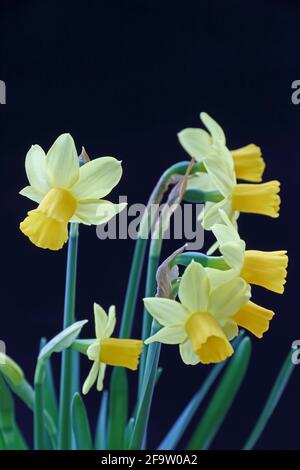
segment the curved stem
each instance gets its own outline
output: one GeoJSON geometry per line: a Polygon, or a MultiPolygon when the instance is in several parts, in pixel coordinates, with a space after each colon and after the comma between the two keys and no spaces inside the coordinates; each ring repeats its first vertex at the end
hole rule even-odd
{"type": "MultiPolygon", "coordinates": [[[[72,365],[72,356],[74,353],[71,349],[67,349],[62,354],[62,358],[60,390],[59,424],[58,447],[61,450],[67,450],[71,448],[71,411],[72,389],[72,378],[73,374],[72,365]]],[[[69,233],[68,250],[67,263],[66,280],[65,295],[63,328],[70,326],[75,320],[75,307],[76,285],[77,262],[78,244],[78,224],[71,223],[69,233]]]]}
{"type": "Polygon", "coordinates": [[[34,382],[35,386],[34,393],[34,446],[35,450],[45,450],[45,442],[44,419],[44,406],[43,383],[45,371],[43,362],[38,362],[36,368],[34,382]]]}

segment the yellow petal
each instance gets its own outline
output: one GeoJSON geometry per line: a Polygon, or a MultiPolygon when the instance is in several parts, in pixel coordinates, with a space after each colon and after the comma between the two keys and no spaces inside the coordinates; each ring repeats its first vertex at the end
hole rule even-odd
{"type": "Polygon", "coordinates": [[[102,391],[103,389],[103,384],[105,373],[106,368],[106,364],[102,363],[100,363],[99,371],[98,374],[97,385],[97,389],[98,391],[102,391]]]}
{"type": "Polygon", "coordinates": [[[138,367],[139,357],[142,351],[143,343],[141,340],[127,339],[110,338],[106,338],[101,342],[100,353],[100,362],[110,365],[115,366],[125,367],[135,371],[138,367]]]}
{"type": "Polygon", "coordinates": [[[79,161],[74,141],[71,135],[66,133],[59,136],[50,149],[47,154],[46,161],[46,165],[47,171],[51,185],[54,187],[70,188],[78,180],[79,174],[79,161]]]}
{"type": "Polygon", "coordinates": [[[253,250],[246,250],[243,267],[241,273],[241,277],[249,283],[258,285],[277,293],[284,293],[284,286],[286,282],[288,259],[285,251],[278,251],[268,252],[253,250]]]}
{"type": "Polygon", "coordinates": [[[238,184],[234,187],[232,195],[232,208],[237,211],[265,215],[275,218],[279,216],[280,197],[278,194],[280,190],[280,182],[275,180],[266,183],[258,184],[238,184]]]}
{"type": "Polygon", "coordinates": [[[235,313],[249,300],[250,296],[250,286],[242,279],[235,274],[235,277],[227,282],[220,285],[215,289],[211,293],[209,300],[208,312],[212,314],[217,318],[222,319],[227,318],[235,313]]]}
{"type": "Polygon", "coordinates": [[[271,320],[274,315],[274,312],[249,301],[246,305],[241,308],[232,318],[238,325],[248,330],[260,339],[263,335],[269,328],[269,324],[271,320]]]}
{"type": "Polygon", "coordinates": [[[221,362],[234,353],[233,349],[226,337],[219,324],[213,316],[205,312],[192,314],[185,325],[186,331],[192,343],[194,351],[197,355],[202,363],[207,364],[221,362]]]}
{"type": "Polygon", "coordinates": [[[261,155],[261,149],[253,143],[238,149],[231,152],[233,157],[236,176],[239,179],[245,180],[253,182],[261,182],[263,173],[265,168],[265,163],[261,155]]]}
{"type": "Polygon", "coordinates": [[[71,221],[83,223],[87,225],[98,225],[106,223],[122,211],[127,205],[127,203],[114,204],[109,201],[103,200],[93,199],[79,202],[74,216],[71,221]]]}
{"type": "Polygon", "coordinates": [[[101,157],[84,164],[80,169],[79,179],[72,189],[72,192],[76,198],[80,201],[88,199],[98,199],[103,197],[110,193],[113,188],[118,184],[122,175],[122,169],[121,162],[112,157],[101,157]]]}
{"type": "Polygon", "coordinates": [[[20,230],[29,238],[32,243],[41,248],[46,249],[57,250],[61,249],[68,239],[68,234],[67,223],[58,221],[38,211],[39,209],[28,212],[28,215],[20,225],[20,230]]]}

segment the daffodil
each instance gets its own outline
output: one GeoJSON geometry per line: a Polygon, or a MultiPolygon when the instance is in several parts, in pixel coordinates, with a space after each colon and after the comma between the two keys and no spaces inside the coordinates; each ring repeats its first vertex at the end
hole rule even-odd
{"type": "Polygon", "coordinates": [[[37,208],[28,212],[28,215],[20,225],[21,230],[36,246],[53,250],[61,249],[68,238],[68,222],[75,222],[90,225],[95,225],[107,222],[124,208],[126,204],[114,204],[102,198],[111,192],[120,180],[122,173],[121,163],[113,157],[101,157],[88,162],[81,167],[73,139],[70,134],[62,134],[56,140],[46,155],[40,145],[33,145],[26,156],[25,165],[27,175],[30,185],[21,190],[20,194],[39,204],[37,208]]]}
{"type": "Polygon", "coordinates": [[[82,391],[86,395],[97,380],[97,390],[100,391],[103,389],[103,383],[106,367],[107,365],[124,367],[137,371],[139,359],[142,349],[143,342],[140,340],[112,338],[116,322],[115,307],[111,306],[107,315],[103,308],[95,302],[94,309],[95,329],[96,337],[95,341],[88,347],[87,352],[88,358],[94,363],[87,378],[84,383],[82,391]]]}
{"type": "MultiPolygon", "coordinates": [[[[238,217],[240,212],[251,213],[265,215],[275,218],[279,217],[280,195],[279,197],[280,183],[276,180],[259,184],[237,184],[238,170],[242,166],[241,161],[242,158],[248,159],[250,155],[258,154],[257,148],[254,149],[253,144],[238,150],[233,154],[227,149],[224,133],[220,126],[209,116],[205,113],[201,113],[201,119],[210,131],[211,135],[201,129],[188,129],[179,133],[179,140],[184,147],[192,157],[203,162],[210,179],[211,188],[218,191],[222,195],[223,199],[217,203],[211,202],[206,202],[203,217],[203,224],[204,228],[210,230],[212,225],[219,221],[219,208],[223,209],[228,215],[233,224],[238,217]]],[[[255,174],[258,170],[258,162],[248,174],[255,174]]],[[[261,174],[259,179],[247,178],[251,181],[261,181],[261,174]]],[[[201,182],[199,179],[199,185],[201,190],[201,182]]],[[[243,172],[245,175],[245,168],[243,172]]]]}
{"type": "Polygon", "coordinates": [[[287,273],[288,257],[285,250],[268,252],[256,250],[246,250],[245,242],[241,239],[236,229],[232,224],[224,211],[220,211],[220,216],[224,224],[216,224],[211,228],[218,242],[219,248],[227,265],[233,270],[234,275],[239,274],[247,283],[258,285],[277,293],[283,294],[287,273]]]}
{"type": "MultiPolygon", "coordinates": [[[[218,142],[226,146],[226,138],[223,130],[219,124],[206,113],[202,112],[200,118],[209,131],[197,128],[187,128],[178,133],[178,137],[181,144],[188,154],[197,161],[203,161],[205,165],[206,158],[214,154],[218,158],[222,157],[218,153],[218,142]]],[[[228,156],[232,165],[237,179],[240,179],[253,182],[261,182],[263,173],[265,168],[265,163],[262,156],[260,147],[254,144],[250,144],[240,148],[229,152],[228,156]]]]}
{"type": "Polygon", "coordinates": [[[223,282],[214,289],[212,281],[216,270],[207,270],[197,263],[192,261],[186,269],[181,280],[178,293],[180,302],[165,298],[145,298],[144,302],[148,312],[163,326],[158,332],[146,340],[146,345],[155,341],[167,344],[179,344],[179,348],[182,359],[186,364],[194,365],[200,362],[205,364],[220,362],[231,356],[234,352],[230,342],[238,333],[237,322],[231,318],[248,302],[250,295],[250,289],[248,284],[239,277],[232,278],[227,282],[223,282]]]}

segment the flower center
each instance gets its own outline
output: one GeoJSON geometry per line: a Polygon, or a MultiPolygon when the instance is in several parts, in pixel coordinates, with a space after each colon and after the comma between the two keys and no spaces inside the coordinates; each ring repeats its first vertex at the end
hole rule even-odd
{"type": "Polygon", "coordinates": [[[195,354],[197,354],[202,363],[216,363],[224,360],[228,357],[233,354],[233,350],[218,322],[212,315],[206,312],[198,312],[192,314],[188,319],[185,325],[185,328],[188,336],[192,343],[195,354]]]}
{"type": "Polygon", "coordinates": [[[61,222],[68,222],[74,214],[76,210],[77,206],[77,201],[69,191],[65,189],[61,188],[52,188],[47,194],[39,205],[38,210],[49,217],[61,222]]]}
{"type": "Polygon", "coordinates": [[[100,356],[99,358],[100,362],[113,366],[127,367],[132,370],[136,370],[138,367],[139,357],[141,353],[143,344],[142,340],[126,339],[110,338],[106,338],[101,341],[100,350],[100,356]]]}
{"type": "Polygon", "coordinates": [[[280,198],[278,194],[280,189],[280,183],[277,181],[271,181],[263,184],[238,184],[234,187],[232,195],[232,208],[236,211],[266,215],[275,218],[279,217],[279,212],[280,198]]]}

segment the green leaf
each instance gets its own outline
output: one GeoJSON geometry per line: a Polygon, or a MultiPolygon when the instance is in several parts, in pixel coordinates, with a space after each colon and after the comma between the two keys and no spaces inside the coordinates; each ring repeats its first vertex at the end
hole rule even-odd
{"type": "MultiPolygon", "coordinates": [[[[18,385],[14,385],[9,379],[6,379],[7,383],[12,391],[24,402],[31,411],[34,411],[34,406],[35,402],[34,397],[34,391],[30,384],[24,378],[22,382],[18,385]]],[[[46,428],[51,441],[52,448],[56,448],[57,429],[54,422],[48,412],[44,409],[44,419],[46,428]]]]}
{"type": "Polygon", "coordinates": [[[15,432],[16,446],[16,450],[28,450],[28,446],[18,426],[19,425],[15,425],[15,432]]]}
{"type": "Polygon", "coordinates": [[[75,436],[78,451],[79,450],[92,450],[93,447],[88,417],[84,403],[79,393],[75,393],[72,400],[71,411],[72,425],[75,436]]]}
{"type": "MultiPolygon", "coordinates": [[[[58,419],[58,407],[56,393],[53,376],[51,363],[50,358],[47,362],[45,370],[44,393],[44,399],[45,407],[49,414],[52,418],[57,425],[58,419]]],[[[41,339],[40,350],[45,346],[47,342],[46,337],[41,339]]]]}
{"type": "Polygon", "coordinates": [[[108,412],[108,391],[104,390],[102,394],[101,404],[100,407],[99,414],[97,422],[95,442],[95,449],[100,450],[106,450],[107,448],[107,436],[108,428],[107,430],[108,412]]]}
{"type": "Polygon", "coordinates": [[[214,394],[203,416],[190,441],[187,447],[190,450],[200,450],[207,449],[210,445],[223,422],[233,402],[244,378],[248,365],[251,353],[251,342],[249,337],[245,337],[240,344],[233,356],[230,360],[223,377],[214,394]]]}
{"type": "Polygon", "coordinates": [[[14,404],[12,396],[9,389],[6,384],[2,376],[0,376],[0,429],[1,435],[3,439],[6,450],[14,450],[16,447],[15,420],[14,409],[14,404]]]}
{"type": "Polygon", "coordinates": [[[267,424],[278,404],[282,396],[294,370],[295,366],[292,361],[292,356],[293,352],[290,350],[275,382],[268,398],[260,416],[258,420],[244,446],[244,450],[251,450],[255,445],[258,440],[262,434],[267,424]]]}
{"type": "MultiPolygon", "coordinates": [[[[133,429],[130,445],[130,449],[137,450],[141,449],[146,438],[148,423],[152,401],[157,375],[158,364],[161,346],[161,343],[151,343],[148,348],[144,377],[137,408],[136,418],[133,429]]],[[[153,325],[151,335],[155,333],[160,327],[156,321],[153,321],[153,325]]]]}
{"type": "Polygon", "coordinates": [[[127,374],[125,368],[115,367],[112,373],[110,386],[109,407],[108,434],[108,448],[111,450],[124,450],[124,442],[125,430],[128,417],[128,383],[127,374]]]}
{"type": "Polygon", "coordinates": [[[82,328],[89,320],[83,320],[74,323],[70,326],[66,328],[48,342],[43,348],[40,352],[38,359],[39,363],[41,361],[45,362],[54,352],[58,353],[63,351],[71,346],[80,333],[82,328]]]}
{"type": "MultiPolygon", "coordinates": [[[[227,360],[213,366],[204,382],[198,391],[184,409],[175,422],[170,430],[160,444],[158,450],[174,450],[179,442],[201,404],[212,386],[223,369],[228,362],[227,360]]],[[[244,334],[244,330],[240,330],[239,335],[232,343],[233,348],[236,349],[244,334]]]]}

